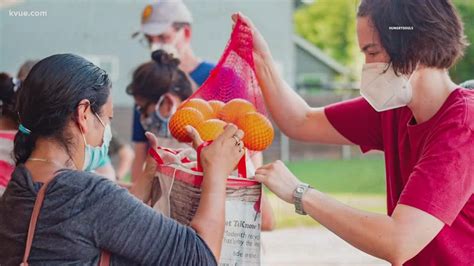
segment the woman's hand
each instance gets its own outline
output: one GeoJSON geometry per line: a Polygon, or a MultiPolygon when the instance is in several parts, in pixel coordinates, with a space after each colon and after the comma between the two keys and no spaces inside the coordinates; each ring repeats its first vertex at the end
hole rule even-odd
{"type": "Polygon", "coordinates": [[[241,19],[244,24],[245,25],[249,28],[253,35],[254,60],[257,65],[261,63],[263,63],[264,59],[269,58],[271,58],[271,53],[269,47],[267,43],[261,34],[250,19],[241,13],[239,12],[233,14],[232,17],[233,22],[236,23],[239,17],[241,19]]]}
{"type": "MultiPolygon", "coordinates": [[[[223,133],[208,146],[204,147],[201,152],[200,159],[204,177],[201,187],[202,191],[199,206],[193,219],[190,224],[193,229],[197,232],[210,248],[217,260],[219,260],[223,240],[225,219],[226,180],[246,151],[241,140],[244,134],[242,130],[240,130],[234,125],[228,124],[225,128],[223,133]]],[[[202,142],[198,132],[192,127],[185,128],[193,141],[193,145],[196,149],[202,142]]]]}
{"type": "MultiPolygon", "coordinates": [[[[204,172],[219,173],[223,173],[227,176],[233,171],[240,160],[245,153],[245,149],[242,140],[244,132],[232,124],[228,124],[225,128],[223,133],[208,146],[202,149],[200,159],[204,172]]],[[[189,125],[186,129],[193,142],[193,147],[197,148],[203,141],[201,139],[197,130],[190,126],[189,125]]]]}
{"type": "Polygon", "coordinates": [[[255,175],[255,180],[256,180],[262,183],[272,191],[276,195],[283,200],[287,202],[292,204],[294,203],[293,194],[298,185],[301,183],[280,160],[275,162],[265,165],[257,169],[255,175]]]}

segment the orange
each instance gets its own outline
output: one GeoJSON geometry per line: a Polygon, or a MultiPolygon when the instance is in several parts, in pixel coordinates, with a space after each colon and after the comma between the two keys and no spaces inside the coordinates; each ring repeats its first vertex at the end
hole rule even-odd
{"type": "Polygon", "coordinates": [[[208,120],[203,122],[197,129],[201,137],[204,141],[208,141],[215,140],[218,136],[224,132],[224,127],[228,124],[221,120],[217,119],[210,119],[208,120]]]}
{"type": "Polygon", "coordinates": [[[220,110],[224,107],[225,103],[221,101],[217,100],[212,100],[208,102],[212,108],[214,112],[214,117],[216,117],[217,119],[220,110]]]}
{"type": "Polygon", "coordinates": [[[179,109],[188,107],[197,109],[198,111],[202,113],[204,120],[215,118],[213,109],[209,103],[202,99],[197,98],[193,98],[183,103],[180,107],[181,108],[179,109]]]}
{"type": "Polygon", "coordinates": [[[219,118],[229,123],[233,123],[236,124],[238,119],[247,113],[251,112],[255,112],[256,110],[253,104],[243,99],[234,99],[230,101],[220,110],[219,114],[219,118]]]}
{"type": "Polygon", "coordinates": [[[181,142],[191,142],[192,140],[188,135],[185,129],[185,127],[189,125],[195,127],[193,128],[198,128],[204,121],[203,115],[197,110],[193,108],[186,107],[178,110],[174,113],[169,122],[169,128],[170,132],[174,138],[181,142]]]}
{"type": "Polygon", "coordinates": [[[274,130],[272,125],[270,121],[263,115],[257,112],[250,112],[241,117],[238,121],[236,125],[245,133],[243,140],[244,144],[249,150],[258,151],[262,151],[268,148],[272,143],[274,136],[274,130]]]}

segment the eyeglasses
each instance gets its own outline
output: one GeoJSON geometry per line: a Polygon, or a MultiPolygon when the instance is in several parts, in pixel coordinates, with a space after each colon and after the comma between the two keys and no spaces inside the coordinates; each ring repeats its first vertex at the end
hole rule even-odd
{"type": "Polygon", "coordinates": [[[144,48],[149,48],[150,46],[149,40],[144,36],[142,36],[144,35],[140,36],[139,41],[140,46],[142,46],[144,48]]]}

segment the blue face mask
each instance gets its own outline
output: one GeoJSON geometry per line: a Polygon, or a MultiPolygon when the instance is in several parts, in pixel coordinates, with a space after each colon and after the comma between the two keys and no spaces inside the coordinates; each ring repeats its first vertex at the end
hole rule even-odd
{"type": "MultiPolygon", "coordinates": [[[[156,104],[156,108],[154,112],[145,118],[141,118],[141,124],[145,131],[153,132],[156,136],[164,138],[171,138],[171,134],[170,134],[168,125],[169,123],[169,117],[166,118],[161,115],[159,109],[164,99],[164,94],[156,104]]],[[[172,109],[170,113],[170,116],[176,111],[176,107],[173,105],[172,109]]]]}
{"type": "Polygon", "coordinates": [[[102,145],[98,147],[94,147],[88,144],[87,144],[85,136],[83,134],[85,145],[85,154],[83,170],[86,171],[92,171],[99,167],[108,155],[108,151],[110,142],[112,138],[112,133],[111,128],[109,124],[105,125],[98,115],[95,114],[98,119],[104,128],[104,132],[102,141],[102,145]]]}

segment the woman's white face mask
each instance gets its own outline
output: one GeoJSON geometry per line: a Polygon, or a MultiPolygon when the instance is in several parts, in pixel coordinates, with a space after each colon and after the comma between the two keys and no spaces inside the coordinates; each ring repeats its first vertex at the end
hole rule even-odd
{"type": "Polygon", "coordinates": [[[412,100],[412,88],[410,84],[410,80],[413,74],[408,77],[401,75],[397,76],[391,66],[387,68],[387,63],[371,63],[367,64],[364,64],[362,72],[360,93],[377,112],[380,112],[405,106],[412,100]]]}

